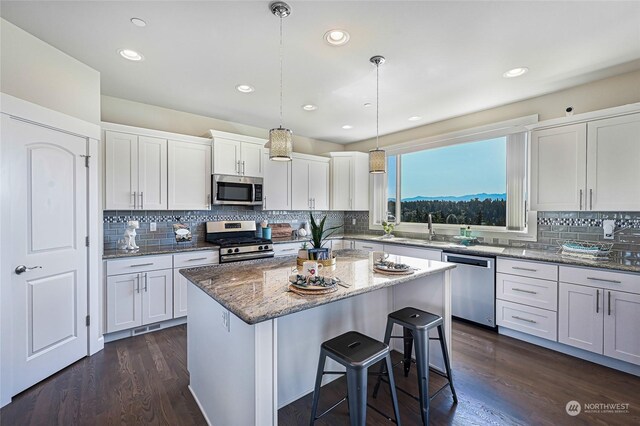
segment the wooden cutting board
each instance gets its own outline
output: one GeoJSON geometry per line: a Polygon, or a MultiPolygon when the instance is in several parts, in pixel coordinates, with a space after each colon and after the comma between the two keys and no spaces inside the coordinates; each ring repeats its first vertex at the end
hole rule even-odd
{"type": "Polygon", "coordinates": [[[289,223],[275,223],[269,225],[272,229],[272,239],[279,238],[287,237],[291,237],[293,229],[289,223]]]}

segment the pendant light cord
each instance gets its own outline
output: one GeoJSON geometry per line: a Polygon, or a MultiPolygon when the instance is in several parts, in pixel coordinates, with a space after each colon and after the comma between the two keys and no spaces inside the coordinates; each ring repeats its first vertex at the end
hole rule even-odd
{"type": "Polygon", "coordinates": [[[281,13],[280,16],[280,44],[279,53],[280,59],[279,57],[280,63],[280,128],[284,127],[283,126],[283,68],[283,18],[281,13]]]}
{"type": "Polygon", "coordinates": [[[379,135],[379,63],[376,63],[376,148],[378,151],[379,147],[379,141],[378,143],[379,135]]]}

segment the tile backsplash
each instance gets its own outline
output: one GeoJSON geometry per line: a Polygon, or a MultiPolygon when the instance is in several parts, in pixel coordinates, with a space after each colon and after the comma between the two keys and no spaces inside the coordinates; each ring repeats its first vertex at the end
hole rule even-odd
{"type": "MultiPolygon", "coordinates": [[[[123,238],[124,231],[129,220],[136,220],[140,221],[140,227],[137,231],[136,244],[141,247],[146,247],[170,244],[176,243],[172,224],[181,223],[188,225],[192,233],[192,244],[205,241],[205,223],[209,221],[232,220],[252,220],[258,222],[266,219],[271,223],[290,223],[295,230],[309,220],[309,211],[263,211],[257,208],[238,206],[222,206],[212,210],[194,211],[103,211],[104,250],[117,248],[118,240],[123,238]],[[156,231],[150,231],[150,223],[156,223],[156,231]]],[[[314,212],[314,218],[318,219],[327,214],[326,227],[344,225],[344,212],[328,211],[325,212],[314,212]]]]}
{"type": "MultiPolygon", "coordinates": [[[[291,223],[294,229],[301,227],[309,218],[307,211],[264,211],[250,207],[223,206],[210,211],[104,211],[104,249],[116,249],[117,241],[122,239],[127,220],[140,220],[140,228],[137,232],[137,243],[140,247],[175,243],[173,223],[183,223],[189,225],[192,233],[192,241],[196,243],[204,241],[205,235],[205,222],[217,220],[253,220],[257,222],[267,219],[271,223],[291,223]],[[149,229],[152,222],[156,222],[157,230],[152,232],[149,229]]],[[[640,252],[640,212],[537,212],[538,237],[536,242],[524,242],[517,240],[509,240],[510,245],[535,249],[557,249],[559,240],[574,239],[598,242],[614,242],[614,250],[622,252],[640,252]],[[614,219],[616,224],[614,240],[604,240],[602,221],[606,219],[614,219]]],[[[327,215],[327,226],[343,225],[342,231],[347,234],[355,234],[370,233],[368,211],[351,211],[345,212],[327,211],[314,213],[315,219],[327,215]]],[[[411,233],[394,232],[395,235],[407,237],[421,237],[411,233]]],[[[498,239],[484,242],[498,244],[498,239]]],[[[438,239],[445,238],[439,234],[438,239]]]]}

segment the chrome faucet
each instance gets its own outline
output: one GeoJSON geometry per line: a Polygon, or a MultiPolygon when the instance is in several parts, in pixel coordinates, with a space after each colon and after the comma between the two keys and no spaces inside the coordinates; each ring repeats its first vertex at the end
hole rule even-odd
{"type": "Polygon", "coordinates": [[[428,221],[427,225],[428,231],[428,240],[432,240],[435,235],[435,232],[433,228],[432,218],[432,214],[430,212],[428,215],[428,221]]]}

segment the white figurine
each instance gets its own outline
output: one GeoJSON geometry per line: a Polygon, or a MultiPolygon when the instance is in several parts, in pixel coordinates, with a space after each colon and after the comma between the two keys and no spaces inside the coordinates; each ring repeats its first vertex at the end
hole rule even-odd
{"type": "Polygon", "coordinates": [[[140,248],[136,244],[135,239],[137,234],[135,229],[139,229],[139,221],[127,221],[127,227],[124,233],[124,240],[127,250],[134,250],[140,248]]]}

